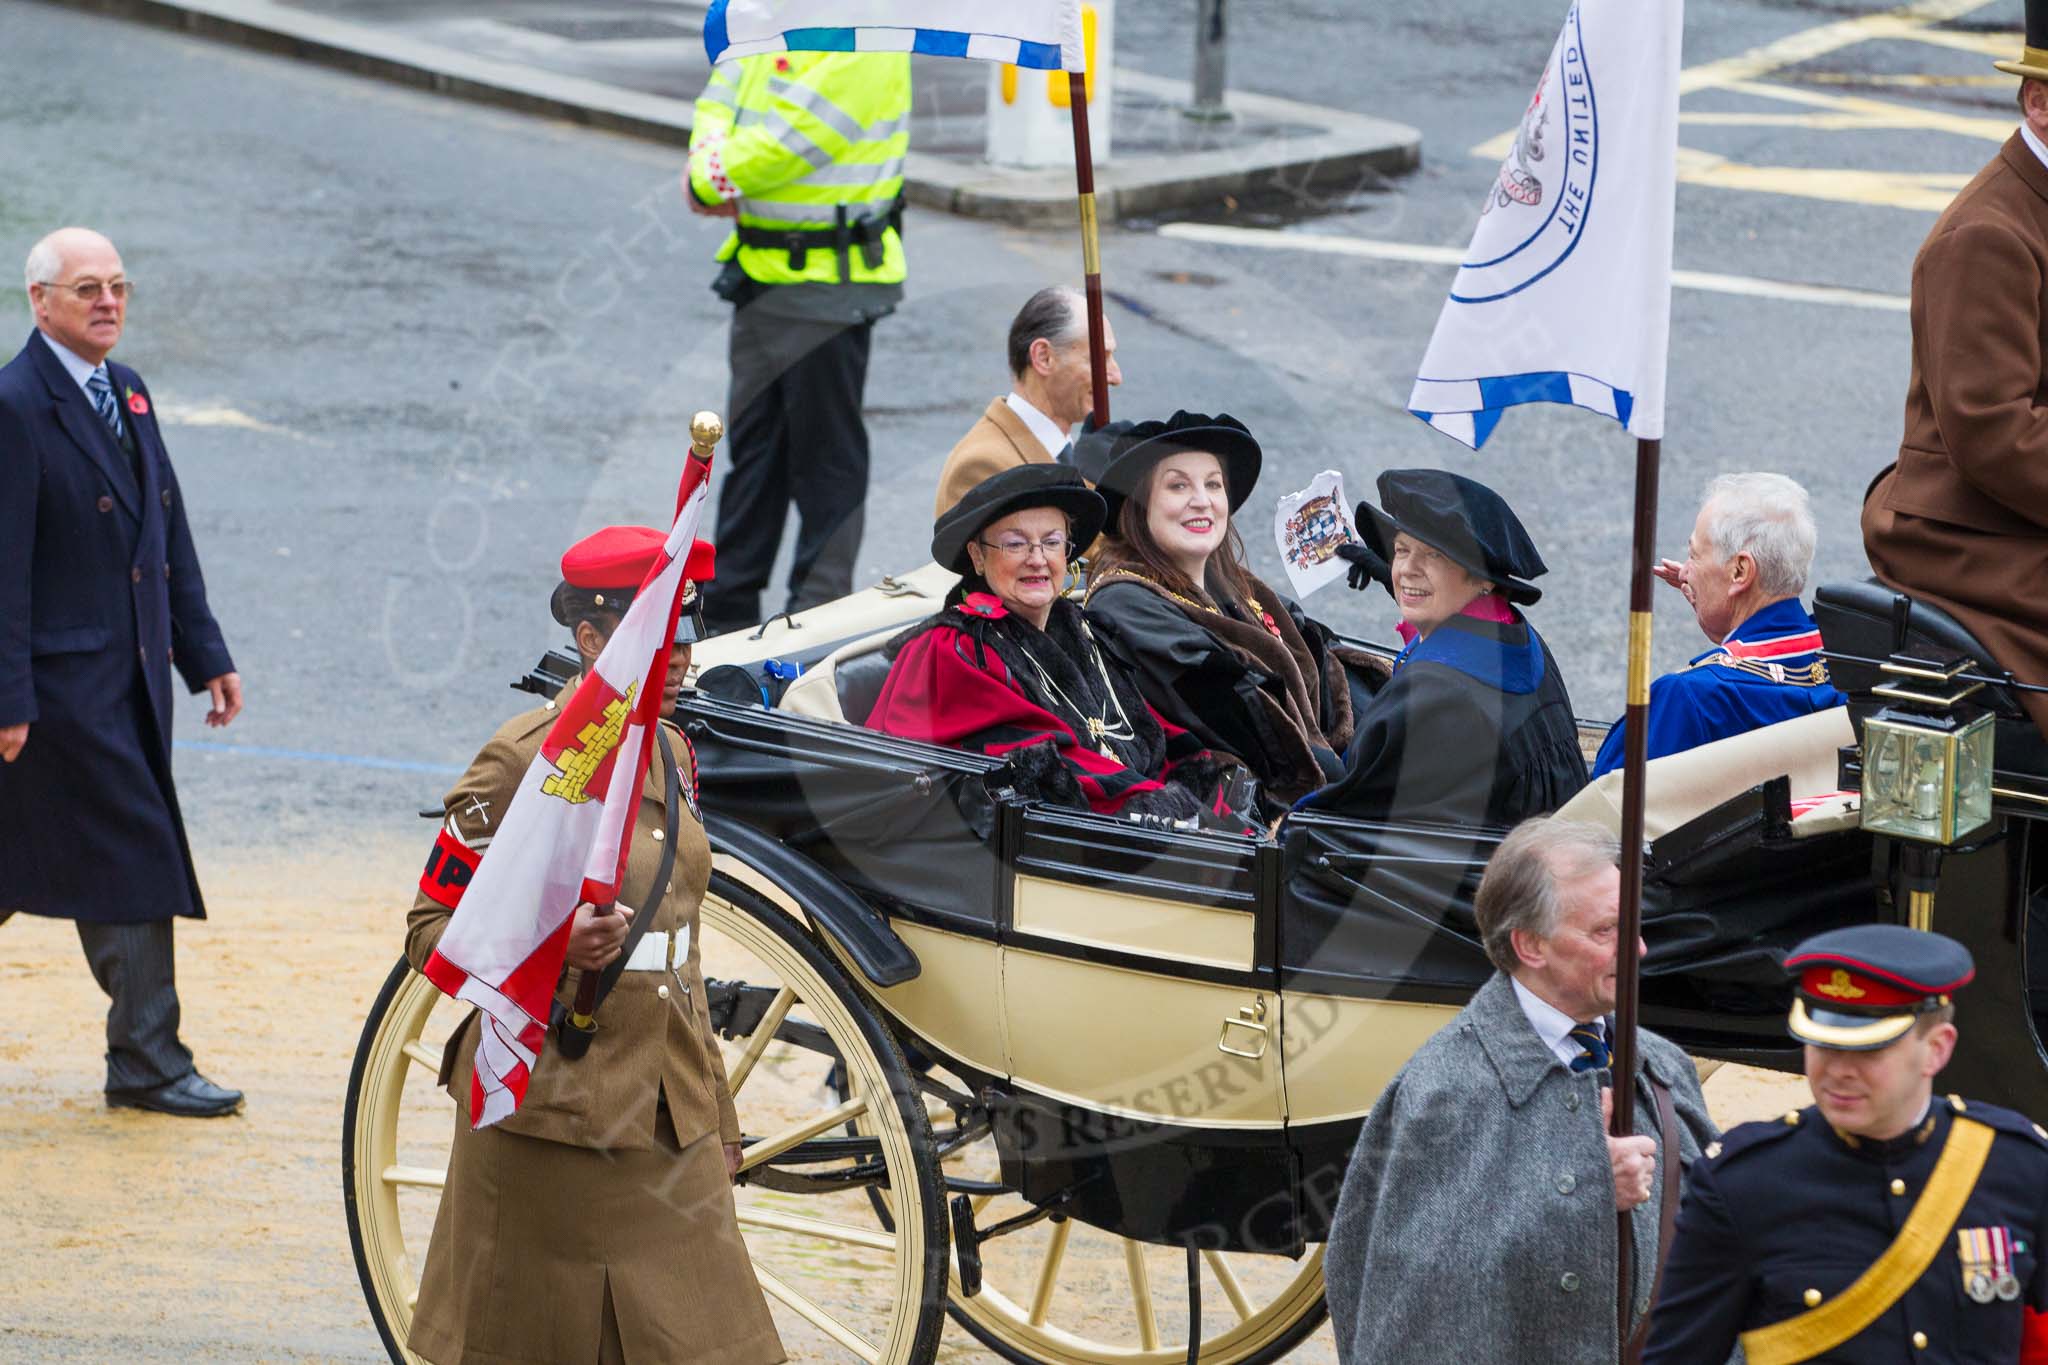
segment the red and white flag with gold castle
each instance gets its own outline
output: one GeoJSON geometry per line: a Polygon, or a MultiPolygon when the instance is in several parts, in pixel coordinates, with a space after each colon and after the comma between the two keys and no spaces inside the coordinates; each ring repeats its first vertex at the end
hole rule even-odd
{"type": "Polygon", "coordinates": [[[710,462],[687,457],[678,493],[678,511],[659,557],[606,646],[560,711],[423,971],[445,994],[478,1007],[484,1017],[472,1080],[470,1110],[473,1128],[486,1127],[517,1111],[541,1050],[575,907],[581,900],[601,905],[615,900],[624,873],[641,790],[652,752],[651,741],[685,580],[684,571],[705,499],[710,462]]]}

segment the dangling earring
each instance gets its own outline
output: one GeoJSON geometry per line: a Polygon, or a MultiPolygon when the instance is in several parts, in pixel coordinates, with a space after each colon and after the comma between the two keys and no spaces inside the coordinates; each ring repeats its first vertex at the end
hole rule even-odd
{"type": "Polygon", "coordinates": [[[1084,558],[1076,557],[1068,561],[1066,578],[1060,594],[1065,597],[1071,597],[1079,591],[1085,582],[1086,562],[1084,558]]]}

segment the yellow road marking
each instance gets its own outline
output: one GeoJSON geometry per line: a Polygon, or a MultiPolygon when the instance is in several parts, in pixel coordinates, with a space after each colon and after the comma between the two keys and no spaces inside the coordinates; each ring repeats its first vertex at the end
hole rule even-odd
{"type": "Polygon", "coordinates": [[[1796,33],[1730,57],[1682,71],[1679,85],[1682,94],[1761,76],[1875,38],[1909,37],[1922,26],[1962,17],[1987,6],[1992,0],[1923,0],[1893,10],[1836,21],[1796,33]]]}
{"type": "Polygon", "coordinates": [[[1940,75],[1920,73],[1822,73],[1781,74],[1777,79],[1814,84],[1870,85],[1920,88],[1975,87],[1987,88],[1998,87],[2011,88],[2014,78],[2000,73],[1985,75],[1940,75]]]}
{"type": "MultiPolygon", "coordinates": [[[[1933,131],[2001,143],[2011,134],[2017,118],[1976,116],[1796,87],[1760,79],[1778,72],[1781,80],[1862,79],[1850,77],[1802,77],[1782,70],[1867,41],[1906,40],[1978,53],[2017,54],[2020,34],[1968,34],[1931,29],[1930,25],[1963,17],[1986,7],[1992,0],[1918,0],[1896,9],[1826,23],[1680,72],[1680,95],[1715,89],[1825,110],[1824,114],[1800,115],[1741,112],[1681,113],[1681,123],[1694,126],[1790,127],[1832,132],[1899,130],[1933,131]]],[[[1678,170],[1679,183],[1843,202],[1939,212],[1971,177],[1947,173],[1893,172],[1746,165],[1715,154],[1680,148],[1678,170]]],[[[1473,156],[1495,161],[1508,155],[1518,130],[1510,129],[1471,148],[1473,156]]],[[[1871,79],[1891,84],[1988,83],[1987,78],[1911,76],[1871,79]]]]}
{"type": "MultiPolygon", "coordinates": [[[[1901,36],[1913,41],[1997,58],[2010,59],[2017,55],[2020,35],[2017,31],[2009,33],[1964,32],[1923,27],[1901,36]]],[[[2001,73],[1987,79],[2011,84],[2017,79],[2001,73]]]]}
{"type": "Polygon", "coordinates": [[[1681,113],[1680,123],[1685,125],[1727,127],[1783,127],[1829,132],[1899,129],[1915,126],[1901,118],[1842,113],[1800,114],[1710,113],[1681,113]]]}
{"type": "Polygon", "coordinates": [[[2011,134],[2017,123],[2017,108],[2011,117],[1990,117],[1955,114],[1866,97],[1835,94],[1760,81],[1742,81],[1723,87],[1731,92],[1846,113],[1860,114],[1885,121],[1879,126],[1916,128],[2003,143],[2011,134]]]}
{"type": "Polygon", "coordinates": [[[1826,168],[1763,166],[1744,164],[1697,150],[1680,148],[1678,182],[1689,185],[1790,195],[1827,201],[1939,212],[1972,177],[1964,174],[1889,172],[1826,168]]]}

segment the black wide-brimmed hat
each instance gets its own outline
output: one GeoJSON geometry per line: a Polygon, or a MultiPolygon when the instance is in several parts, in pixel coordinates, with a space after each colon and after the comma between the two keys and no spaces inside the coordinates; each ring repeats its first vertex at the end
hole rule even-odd
{"type": "Polygon", "coordinates": [[[1080,472],[1060,463],[1024,465],[1006,469],[976,484],[935,521],[931,554],[937,562],[963,575],[972,571],[967,546],[990,524],[1017,511],[1049,506],[1065,512],[1072,520],[1071,540],[1076,552],[1091,543],[1102,528],[1106,516],[1103,499],[1089,489],[1080,472]]]}
{"type": "Polygon", "coordinates": [[[2048,80],[2048,0],[2025,0],[2024,41],[2019,61],[1995,61],[1994,65],[1999,71],[2026,79],[2048,80]]]}
{"type": "Polygon", "coordinates": [[[1357,509],[1357,525],[1368,546],[1391,565],[1394,535],[1401,531],[1434,548],[1471,573],[1494,584],[1512,602],[1526,606],[1540,600],[1542,591],[1526,580],[1543,575],[1548,569],[1518,517],[1500,495],[1486,485],[1452,473],[1427,468],[1383,471],[1376,482],[1381,506],[1361,502],[1357,509]]]}
{"type": "Polygon", "coordinates": [[[1207,415],[1177,410],[1168,420],[1110,424],[1099,433],[1086,433],[1073,452],[1075,463],[1104,499],[1108,523],[1114,529],[1125,500],[1136,492],[1156,463],[1172,455],[1188,451],[1204,451],[1215,455],[1223,467],[1229,493],[1229,508],[1233,514],[1245,503],[1257,481],[1262,463],[1262,449],[1244,425],[1226,414],[1207,415]]]}
{"type": "Polygon", "coordinates": [[[1794,1038],[1817,1047],[1841,1051],[1871,1051],[1890,1045],[1910,1029],[1917,1018],[1951,1003],[1951,994],[1974,979],[1972,954],[1960,943],[1940,934],[1893,924],[1857,926],[1829,931],[1803,941],[1785,959],[1785,968],[1795,979],[1795,994],[1787,1028],[1794,1038]]]}

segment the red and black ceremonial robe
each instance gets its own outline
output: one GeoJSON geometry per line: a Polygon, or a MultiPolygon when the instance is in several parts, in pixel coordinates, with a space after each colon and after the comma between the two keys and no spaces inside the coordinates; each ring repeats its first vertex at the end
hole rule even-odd
{"type": "Polygon", "coordinates": [[[1048,742],[1076,783],[1087,806],[1099,814],[1138,812],[1185,818],[1214,807],[1213,763],[1192,734],[1160,718],[1147,704],[1121,665],[1097,648],[1079,607],[1063,599],[1056,602],[1043,631],[1011,613],[992,595],[976,592],[917,626],[892,643],[893,666],[866,724],[899,737],[1005,757],[1048,742]],[[1201,798],[1174,782],[1176,765],[1203,771],[1201,798]]]}

